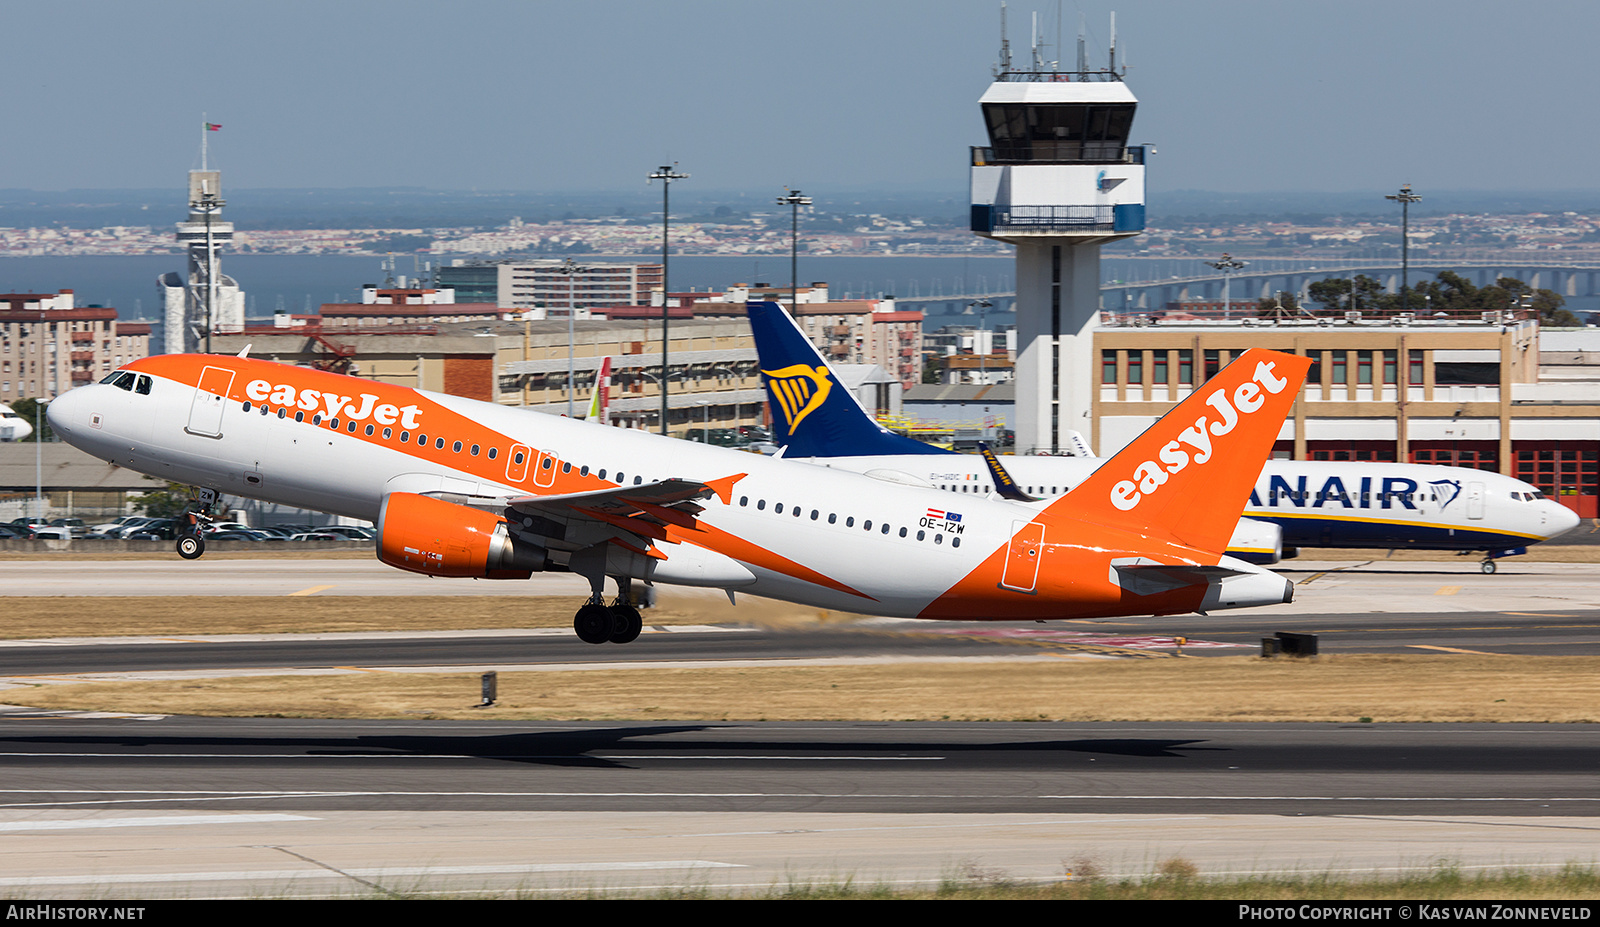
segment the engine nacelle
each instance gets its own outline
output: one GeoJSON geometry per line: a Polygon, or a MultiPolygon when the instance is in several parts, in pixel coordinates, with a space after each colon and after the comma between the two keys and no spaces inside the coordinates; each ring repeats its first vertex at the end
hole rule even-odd
{"type": "Polygon", "coordinates": [[[1285,556],[1282,543],[1282,528],[1276,523],[1241,517],[1231,537],[1226,551],[1228,555],[1253,564],[1268,565],[1277,563],[1285,556]]]}
{"type": "Polygon", "coordinates": [[[504,519],[494,514],[413,493],[397,492],[386,495],[377,521],[379,559],[390,566],[434,576],[487,578],[492,579],[524,579],[547,568],[545,550],[513,538],[504,519]]]}

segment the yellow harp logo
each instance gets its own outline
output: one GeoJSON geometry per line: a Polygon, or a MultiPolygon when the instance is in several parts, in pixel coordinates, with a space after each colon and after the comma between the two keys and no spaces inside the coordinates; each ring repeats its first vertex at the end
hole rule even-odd
{"type": "Polygon", "coordinates": [[[832,387],[832,382],[826,366],[811,367],[803,364],[798,364],[772,371],[761,370],[768,378],[772,393],[776,396],[787,425],[787,433],[792,436],[805,417],[824,403],[832,387]]]}

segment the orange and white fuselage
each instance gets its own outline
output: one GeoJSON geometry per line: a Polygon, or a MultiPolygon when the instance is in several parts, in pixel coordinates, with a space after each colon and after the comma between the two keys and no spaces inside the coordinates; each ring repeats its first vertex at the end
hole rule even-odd
{"type": "Polygon", "coordinates": [[[1174,613],[1285,601],[1292,590],[1275,574],[1219,554],[1303,375],[1302,359],[1256,350],[1123,451],[1066,498],[1032,505],[989,499],[956,499],[939,490],[715,447],[244,357],[168,354],[135,361],[98,384],[73,389],[49,405],[49,422],[67,442],[109,462],[165,479],[276,503],[376,521],[390,534],[379,554],[394,565],[438,575],[465,575],[429,565],[459,556],[471,575],[527,575],[527,569],[603,570],[607,576],[733,589],[827,608],[905,617],[1017,620],[1174,613]],[[487,567],[473,551],[493,542],[504,548],[487,567]]]}

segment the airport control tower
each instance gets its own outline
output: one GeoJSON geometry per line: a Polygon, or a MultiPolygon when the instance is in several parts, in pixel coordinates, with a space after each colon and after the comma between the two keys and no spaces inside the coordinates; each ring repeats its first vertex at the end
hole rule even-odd
{"type": "Polygon", "coordinates": [[[244,325],[244,296],[236,281],[220,272],[219,249],[233,240],[233,224],[221,220],[222,200],[220,188],[220,171],[207,170],[204,138],[202,134],[202,169],[189,172],[189,214],[187,220],[177,223],[177,239],[187,248],[187,278],[169,272],[157,278],[164,308],[164,353],[191,353],[208,350],[208,332],[241,330],[244,325]]]}
{"type": "Polygon", "coordinates": [[[980,100],[990,145],[971,149],[971,222],[974,233],[1016,245],[1016,431],[1017,454],[1056,453],[1071,447],[1070,432],[1089,433],[1091,398],[1097,365],[1092,354],[1093,331],[1099,319],[1100,245],[1143,232],[1145,187],[1144,148],[1127,145],[1137,101],[1116,70],[1115,38],[1107,70],[1088,70],[1080,39],[1077,71],[1061,71],[1041,60],[1036,42],[1031,70],[1013,70],[1004,39],[994,82],[980,100]]]}

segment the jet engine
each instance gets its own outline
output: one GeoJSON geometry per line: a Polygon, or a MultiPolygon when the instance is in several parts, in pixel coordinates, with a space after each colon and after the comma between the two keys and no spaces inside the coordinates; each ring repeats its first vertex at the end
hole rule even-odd
{"type": "Polygon", "coordinates": [[[379,559],[384,563],[405,570],[436,576],[499,579],[527,579],[533,572],[548,569],[546,550],[512,536],[504,519],[495,514],[413,493],[396,492],[386,495],[377,522],[379,559]]]}
{"type": "Polygon", "coordinates": [[[1285,553],[1282,543],[1282,528],[1276,523],[1241,517],[1231,537],[1226,551],[1228,555],[1247,562],[1260,565],[1275,564],[1286,556],[1294,556],[1285,553]]]}

